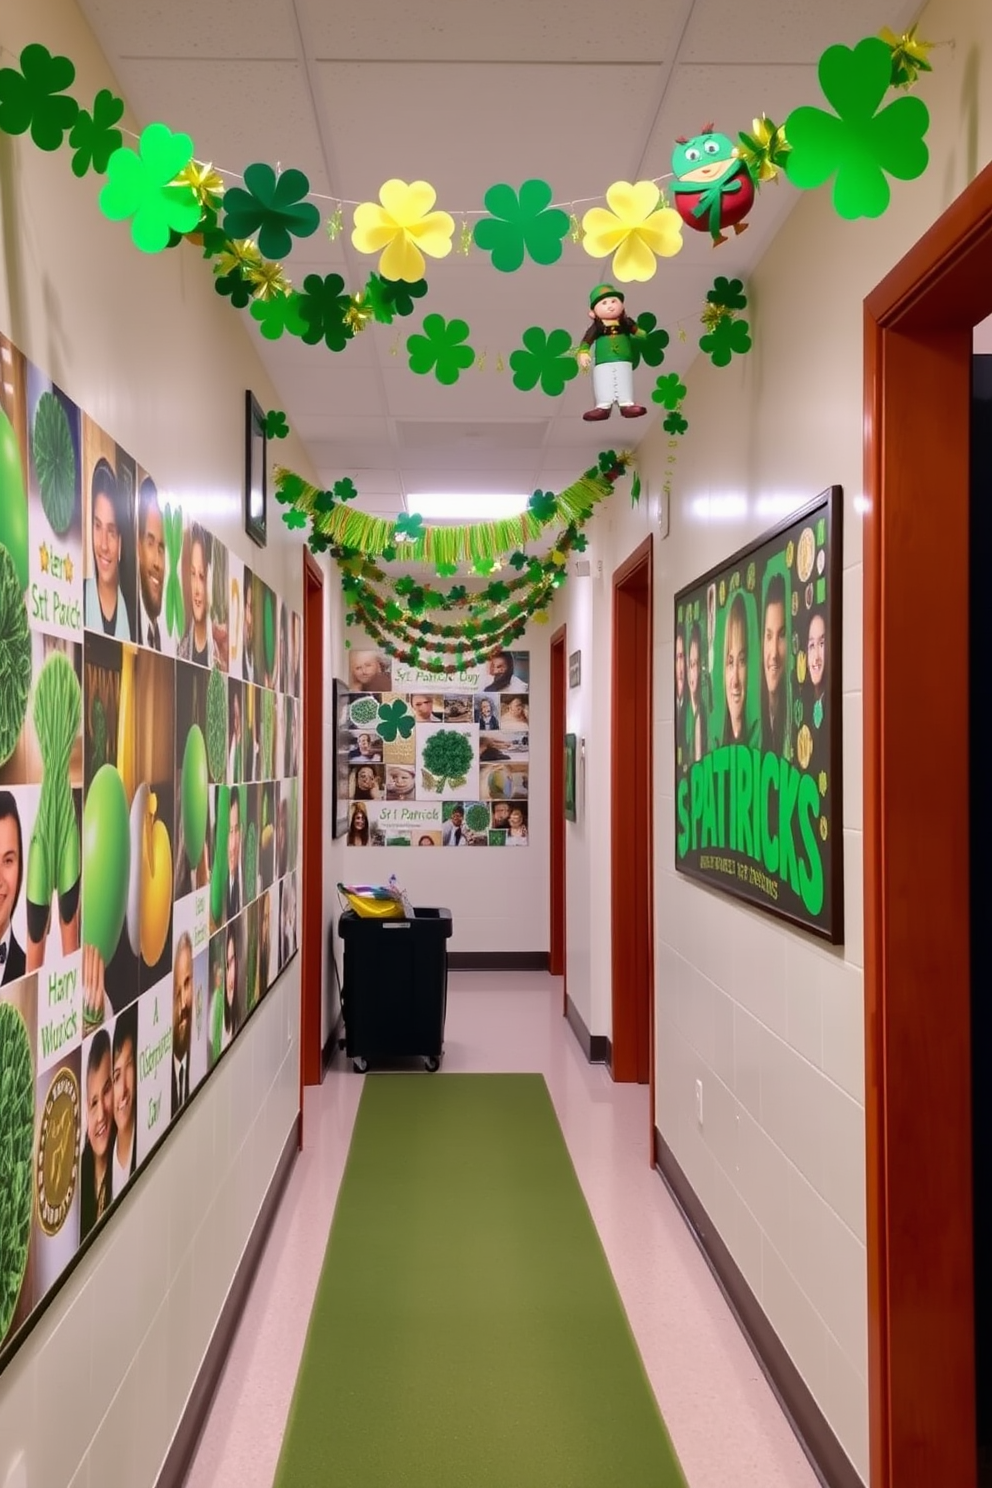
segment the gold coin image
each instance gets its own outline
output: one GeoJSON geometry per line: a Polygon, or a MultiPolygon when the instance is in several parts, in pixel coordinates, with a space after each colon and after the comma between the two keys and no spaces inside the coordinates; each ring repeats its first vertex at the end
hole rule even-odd
{"type": "Polygon", "coordinates": [[[814,590],[812,584],[808,584],[805,591],[805,604],[807,609],[812,608],[814,590]]]}
{"type": "Polygon", "coordinates": [[[786,567],[791,568],[793,564],[795,552],[795,548],[794,544],[790,539],[785,552],[786,567]]]}
{"type": "Polygon", "coordinates": [[[828,836],[828,822],[826,816],[822,816],[820,820],[820,833],[821,839],[825,842],[828,836]]]}
{"type": "Polygon", "coordinates": [[[800,685],[804,684],[806,680],[807,668],[806,653],[801,651],[797,654],[797,679],[800,685]]]}
{"type": "Polygon", "coordinates": [[[791,602],[791,611],[793,617],[797,616],[799,608],[799,596],[797,592],[793,591],[791,602]]]}
{"type": "Polygon", "coordinates": [[[36,1163],[37,1208],[40,1225],[46,1235],[55,1235],[63,1225],[71,1207],[77,1180],[81,1126],[81,1111],[79,1087],[72,1069],[63,1068],[57,1071],[48,1092],[40,1121],[36,1163]]]}
{"type": "Polygon", "coordinates": [[[822,576],[825,570],[826,558],[826,553],[824,547],[817,552],[816,565],[817,573],[822,576]]]}
{"type": "Polygon", "coordinates": [[[796,558],[797,572],[800,582],[805,583],[809,580],[813,570],[816,553],[816,547],[814,531],[811,527],[806,527],[801,534],[798,543],[796,558]]]}
{"type": "Polygon", "coordinates": [[[808,725],[804,725],[800,728],[797,738],[797,755],[800,765],[804,770],[808,767],[812,754],[813,746],[812,735],[808,725]]]}

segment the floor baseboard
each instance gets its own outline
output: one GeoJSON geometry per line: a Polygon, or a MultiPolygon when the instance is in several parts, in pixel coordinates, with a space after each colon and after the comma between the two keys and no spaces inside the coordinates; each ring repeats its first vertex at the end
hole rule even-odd
{"type": "Polygon", "coordinates": [[[298,1124],[295,1117],[211,1338],[183,1413],[157,1479],[156,1488],[182,1488],[189,1472],[267,1240],[298,1153],[298,1124]]]}
{"type": "Polygon", "coordinates": [[[549,954],[546,950],[539,952],[448,952],[448,969],[454,971],[477,970],[511,970],[518,971],[537,970],[548,971],[549,954]]]}
{"type": "Polygon", "coordinates": [[[588,1062],[595,1064],[604,1064],[610,1067],[612,1062],[612,1050],[611,1041],[606,1035],[591,1035],[581,1015],[570,997],[566,997],[566,1018],[588,1062]]]}
{"type": "Polygon", "coordinates": [[[826,1488],[864,1488],[862,1480],[827,1421],[806,1384],[659,1130],[654,1128],[655,1165],[673,1197],[725,1297],[746,1340],[771,1387],[812,1467],[826,1488]]]}

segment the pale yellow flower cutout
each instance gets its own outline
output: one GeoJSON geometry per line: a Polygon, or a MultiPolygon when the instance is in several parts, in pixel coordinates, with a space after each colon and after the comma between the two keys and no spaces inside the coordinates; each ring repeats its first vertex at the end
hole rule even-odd
{"type": "Polygon", "coordinates": [[[682,219],[672,207],[659,207],[659,187],[651,181],[642,181],[632,184],[621,181],[612,184],[605,195],[611,211],[598,206],[585,212],[582,222],[584,248],[594,259],[614,254],[612,274],[620,282],[647,281],[655,275],[657,264],[656,257],[672,257],[682,249],[682,219]]]}
{"type": "Polygon", "coordinates": [[[355,208],[352,243],[360,253],[373,254],[382,250],[378,272],[386,279],[413,283],[423,278],[425,271],[424,252],[435,258],[443,258],[451,252],[455,222],[447,212],[431,210],[436,200],[436,191],[425,181],[415,181],[409,184],[399,179],[391,179],[383,184],[379,191],[380,204],[366,201],[355,208]]]}

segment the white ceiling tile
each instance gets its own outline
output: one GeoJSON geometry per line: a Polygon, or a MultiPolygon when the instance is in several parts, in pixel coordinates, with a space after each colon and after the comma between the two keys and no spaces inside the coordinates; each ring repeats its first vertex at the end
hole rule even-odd
{"type": "MultiPolygon", "coordinates": [[[[192,136],[197,159],[212,161],[217,168],[240,175],[247,166],[257,161],[304,171],[314,192],[329,192],[315,118],[304,69],[295,61],[243,60],[231,62],[190,59],[162,60],[125,60],[119,65],[120,81],[132,108],[143,124],[159,119],[192,136]]],[[[292,257],[287,265],[293,274],[292,257]]]]}
{"type": "Polygon", "coordinates": [[[629,0],[619,24],[606,15],[599,0],[504,0],[434,0],[428,10],[417,0],[392,0],[388,10],[388,24],[370,25],[368,13],[358,7],[350,11],[328,6],[321,0],[304,0],[301,9],[308,43],[318,57],[357,60],[390,59],[410,67],[417,63],[517,60],[523,53],[532,61],[628,62],[632,56],[661,61],[673,47],[685,0],[629,0]]]}
{"type": "Polygon", "coordinates": [[[769,68],[781,63],[816,62],[823,50],[837,42],[852,46],[863,37],[876,34],[883,25],[900,26],[900,19],[892,13],[896,8],[908,19],[920,9],[916,1],[892,0],[819,0],[779,0],[760,9],[748,26],[742,26],[740,5],[734,0],[710,0],[695,6],[680,53],[680,62],[721,62],[738,66],[755,62],[769,68]]]}
{"type": "Polygon", "coordinates": [[[108,57],[168,57],[224,59],[296,57],[298,46],[292,0],[214,0],[207,6],[200,0],[174,0],[167,6],[159,0],[80,0],[80,7],[101,42],[108,57]]]}
{"type": "Polygon", "coordinates": [[[354,200],[376,200],[381,182],[393,177],[428,180],[438,192],[438,206],[453,213],[483,209],[483,195],[497,181],[518,185],[530,176],[548,180],[558,200],[601,195],[611,182],[633,166],[655,113],[660,71],[653,65],[598,66],[470,65],[455,67],[426,63],[407,67],[376,63],[318,63],[315,72],[323,110],[333,144],[338,178],[333,189],[354,200]],[[621,118],[604,129],[601,99],[622,99],[621,118]]]}

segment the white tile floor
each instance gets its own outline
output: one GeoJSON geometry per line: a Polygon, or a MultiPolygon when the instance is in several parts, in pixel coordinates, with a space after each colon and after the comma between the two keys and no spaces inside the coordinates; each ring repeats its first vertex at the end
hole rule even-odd
{"type": "MultiPolygon", "coordinates": [[[[588,1066],[562,1016],[562,981],[543,974],[453,973],[450,982],[445,1047],[443,1071],[540,1071],[547,1081],[569,1149],[690,1488],[813,1488],[817,1481],[691,1236],[649,1160],[650,1125],[647,1087],[615,1086],[602,1066],[588,1066]]],[[[187,1484],[189,1488],[270,1488],[363,1080],[340,1055],[320,1088],[308,1091],[305,1109],[305,1150],[294,1168],[187,1484]]]]}

